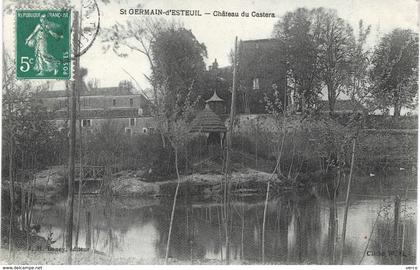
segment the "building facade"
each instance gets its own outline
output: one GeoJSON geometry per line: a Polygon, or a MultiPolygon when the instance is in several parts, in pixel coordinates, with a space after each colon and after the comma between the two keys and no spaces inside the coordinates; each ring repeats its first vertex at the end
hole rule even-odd
{"type": "Polygon", "coordinates": [[[266,113],[265,106],[264,96],[270,96],[277,90],[283,103],[287,105],[288,96],[286,84],[286,66],[285,53],[282,42],[277,39],[259,39],[257,40],[249,40],[241,41],[239,48],[238,71],[238,100],[241,104],[242,108],[238,108],[238,111],[248,114],[259,113],[266,113]]]}
{"type": "MultiPolygon", "coordinates": [[[[127,134],[131,135],[136,134],[148,134],[154,132],[155,128],[150,112],[150,108],[149,103],[143,95],[133,93],[131,89],[123,87],[108,87],[104,88],[98,88],[91,90],[84,89],[80,94],[79,103],[80,111],[77,118],[81,120],[81,125],[86,134],[90,134],[99,131],[104,124],[108,122],[117,128],[122,130],[127,134]]],[[[68,127],[69,111],[69,100],[67,92],[59,90],[60,91],[42,91],[37,93],[36,96],[47,109],[50,113],[51,121],[54,121],[58,129],[63,129],[68,127]]]]}

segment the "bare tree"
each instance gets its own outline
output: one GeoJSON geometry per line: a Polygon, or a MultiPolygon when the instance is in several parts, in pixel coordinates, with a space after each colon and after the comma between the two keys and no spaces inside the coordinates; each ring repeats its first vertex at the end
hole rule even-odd
{"type": "Polygon", "coordinates": [[[181,113],[164,121],[168,123],[166,132],[165,133],[166,138],[168,139],[174,151],[175,155],[175,167],[177,178],[177,183],[174,195],[172,208],[167,242],[165,256],[165,264],[169,263],[168,262],[170,245],[173,223],[177,200],[178,193],[181,179],[179,169],[179,164],[178,155],[187,145],[193,138],[195,134],[189,132],[189,124],[194,114],[194,109],[197,101],[191,103],[189,98],[182,108],[177,108],[177,111],[181,113]]]}
{"type": "Polygon", "coordinates": [[[126,57],[129,55],[128,51],[137,53],[146,57],[151,69],[151,74],[142,74],[149,82],[152,87],[154,100],[155,109],[159,106],[159,93],[164,89],[158,85],[154,79],[154,75],[156,72],[156,68],[153,60],[152,45],[158,33],[164,29],[169,27],[168,21],[161,19],[152,19],[148,18],[146,19],[136,19],[127,21],[126,24],[117,23],[110,27],[102,30],[102,41],[104,45],[103,47],[104,51],[112,50],[117,55],[121,57],[126,57]]]}
{"type": "MultiPolygon", "coordinates": [[[[14,126],[13,121],[6,121],[6,125],[5,131],[9,130],[8,131],[9,147],[8,151],[9,167],[8,173],[9,175],[10,208],[9,225],[8,245],[9,256],[10,258],[12,253],[13,247],[13,229],[15,192],[15,186],[13,174],[14,172],[14,155],[15,151],[14,146],[14,131],[15,127],[14,126]]],[[[3,106],[5,101],[7,102],[7,106],[2,107],[7,109],[7,114],[11,119],[13,111],[13,97],[11,96],[13,88],[16,88],[15,75],[14,71],[13,66],[10,62],[10,59],[6,53],[3,53],[3,106]]]]}

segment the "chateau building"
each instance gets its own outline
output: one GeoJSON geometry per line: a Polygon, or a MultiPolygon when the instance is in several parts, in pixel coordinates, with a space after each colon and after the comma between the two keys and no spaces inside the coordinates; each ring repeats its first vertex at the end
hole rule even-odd
{"type": "Polygon", "coordinates": [[[288,96],[286,89],[286,69],[285,54],[282,43],[277,39],[259,39],[257,40],[245,40],[240,43],[239,50],[238,73],[238,101],[242,105],[238,108],[238,112],[242,112],[248,114],[261,113],[265,113],[265,106],[264,97],[272,95],[275,89],[280,93],[280,98],[285,105],[287,104],[288,96]]]}
{"type": "MultiPolygon", "coordinates": [[[[79,106],[80,104],[80,112],[81,126],[88,134],[99,130],[102,125],[107,122],[111,122],[117,128],[122,128],[126,134],[150,133],[154,131],[154,126],[150,112],[149,103],[143,95],[133,93],[131,88],[121,85],[118,87],[105,87],[88,90],[85,84],[80,94],[79,106]]],[[[51,120],[54,121],[58,128],[62,129],[67,127],[69,112],[69,102],[68,93],[64,90],[56,91],[42,91],[37,93],[36,96],[51,114],[51,120]]]]}

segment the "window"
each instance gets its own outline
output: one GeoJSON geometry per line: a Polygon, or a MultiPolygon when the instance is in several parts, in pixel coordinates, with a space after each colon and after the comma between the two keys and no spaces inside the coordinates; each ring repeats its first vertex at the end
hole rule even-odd
{"type": "Polygon", "coordinates": [[[129,125],[131,126],[135,126],[135,120],[136,119],[132,118],[131,117],[129,125]]]}
{"type": "Polygon", "coordinates": [[[116,99],[113,99],[112,104],[113,102],[113,106],[116,106],[116,99]]]}
{"type": "Polygon", "coordinates": [[[90,102],[89,98],[85,97],[84,99],[83,97],[83,106],[87,107],[90,106],[90,102]]]}
{"type": "Polygon", "coordinates": [[[131,136],[132,134],[132,129],[130,128],[125,128],[125,132],[126,134],[131,136]]]}
{"type": "Polygon", "coordinates": [[[67,101],[65,100],[59,100],[58,105],[58,109],[68,108],[67,107],[67,101]]]}
{"type": "Polygon", "coordinates": [[[143,128],[143,133],[147,133],[147,128],[143,128]]]}
{"type": "Polygon", "coordinates": [[[130,103],[130,107],[134,106],[133,105],[133,99],[131,97],[129,101],[130,103]]]}
{"type": "Polygon", "coordinates": [[[259,90],[260,89],[259,86],[259,79],[258,78],[254,78],[253,81],[253,90],[259,90]]]}
{"type": "Polygon", "coordinates": [[[91,125],[91,120],[89,119],[83,119],[82,122],[82,127],[90,127],[91,125]]]}

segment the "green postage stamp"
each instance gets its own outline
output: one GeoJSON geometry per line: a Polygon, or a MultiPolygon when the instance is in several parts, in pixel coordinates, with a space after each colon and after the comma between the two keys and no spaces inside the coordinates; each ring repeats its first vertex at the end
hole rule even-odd
{"type": "Polygon", "coordinates": [[[67,80],[71,78],[71,51],[70,40],[71,12],[67,10],[17,10],[16,15],[16,75],[18,79],[60,79],[67,80]]]}

